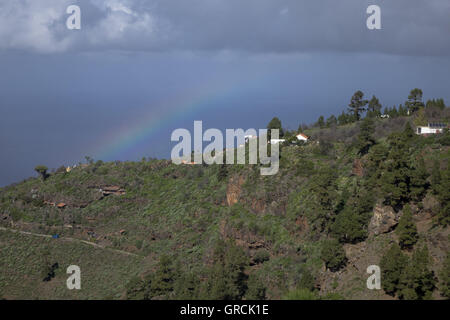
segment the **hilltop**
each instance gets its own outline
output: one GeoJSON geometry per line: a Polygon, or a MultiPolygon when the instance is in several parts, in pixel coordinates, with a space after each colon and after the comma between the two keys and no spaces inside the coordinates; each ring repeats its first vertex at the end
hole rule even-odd
{"type": "MultiPolygon", "coordinates": [[[[422,136],[414,133],[415,120],[423,116],[420,110],[410,117],[400,113],[385,120],[376,115],[345,123],[329,121],[300,129],[311,138],[309,142],[303,143],[290,139],[295,132],[284,132],[287,141],[280,145],[280,172],[273,176],[260,176],[259,165],[176,165],[167,160],[144,159],[139,162],[106,162],[89,160],[87,164],[68,170],[64,168],[0,189],[0,297],[8,299],[269,299],[439,299],[449,296],[449,247],[450,133],[422,136]],[[73,264],[81,267],[82,289],[69,291],[65,287],[65,268],[73,264]],[[368,290],[366,267],[379,264],[382,271],[382,290],[368,290]],[[51,281],[42,281],[56,262],[60,266],[51,281]]],[[[449,108],[444,106],[437,114],[448,122],[449,108]]]]}

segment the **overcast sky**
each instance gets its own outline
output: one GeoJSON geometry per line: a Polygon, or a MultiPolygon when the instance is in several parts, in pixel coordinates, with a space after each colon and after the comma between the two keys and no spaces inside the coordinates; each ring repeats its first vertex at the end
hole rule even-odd
{"type": "Polygon", "coordinates": [[[0,186],[15,182],[32,175],[34,166],[42,163],[50,168],[77,163],[87,155],[104,160],[136,160],[144,156],[169,157],[171,148],[170,133],[179,126],[191,129],[194,120],[204,120],[204,127],[231,128],[264,128],[272,116],[279,116],[285,126],[294,129],[301,123],[313,122],[320,115],[338,114],[345,108],[353,92],[361,88],[369,97],[375,93],[387,107],[404,102],[411,88],[423,88],[425,98],[443,97],[449,105],[450,97],[450,0],[155,0],[0,0],[0,186]],[[81,7],[81,30],[68,30],[66,26],[66,8],[73,3],[81,7]],[[381,7],[381,30],[368,30],[366,26],[366,9],[371,3],[381,7]]]}

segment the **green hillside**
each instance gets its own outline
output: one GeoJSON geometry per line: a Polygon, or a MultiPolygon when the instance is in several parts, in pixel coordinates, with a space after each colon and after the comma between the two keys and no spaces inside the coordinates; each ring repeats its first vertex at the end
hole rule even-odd
{"type": "MultiPolygon", "coordinates": [[[[0,297],[7,299],[320,299],[440,299],[449,293],[449,250],[450,132],[425,137],[414,134],[413,128],[423,115],[419,109],[412,117],[396,113],[389,120],[370,115],[362,120],[336,118],[301,129],[311,138],[304,144],[291,139],[295,132],[285,132],[286,142],[281,145],[279,174],[272,176],[260,176],[260,165],[176,165],[167,160],[144,159],[139,162],[104,162],[91,160],[68,171],[64,168],[0,189],[0,297]],[[382,290],[368,290],[366,268],[373,264],[382,266],[382,290]],[[81,266],[82,290],[68,290],[65,285],[68,265],[81,266]],[[51,281],[43,281],[50,267],[56,263],[60,265],[51,281]],[[59,238],[43,237],[58,234],[59,238]]],[[[435,110],[440,119],[448,121],[449,107],[435,110]]]]}

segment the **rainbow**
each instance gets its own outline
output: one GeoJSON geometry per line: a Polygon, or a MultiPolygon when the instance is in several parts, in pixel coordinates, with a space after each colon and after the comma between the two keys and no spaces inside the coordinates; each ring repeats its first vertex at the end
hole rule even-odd
{"type": "MultiPolygon", "coordinates": [[[[238,83],[231,85],[218,82],[210,82],[197,87],[189,91],[167,99],[162,103],[156,107],[152,106],[147,114],[140,115],[139,118],[129,122],[122,127],[111,130],[94,141],[94,145],[91,149],[91,154],[97,159],[111,160],[119,158],[124,155],[130,150],[147,141],[154,134],[176,121],[187,117],[200,111],[211,107],[214,101],[219,101],[228,97],[233,96],[234,97],[245,91],[245,87],[254,86],[256,82],[241,79],[238,83]]],[[[257,84],[260,84],[263,78],[258,77],[257,84]]]]}

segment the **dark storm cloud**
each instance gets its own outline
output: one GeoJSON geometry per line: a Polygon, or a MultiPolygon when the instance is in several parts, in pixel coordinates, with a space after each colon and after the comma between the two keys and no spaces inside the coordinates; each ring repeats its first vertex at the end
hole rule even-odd
{"type": "Polygon", "coordinates": [[[207,51],[229,50],[262,53],[284,53],[321,51],[372,52],[405,55],[448,55],[450,51],[450,2],[446,0],[393,0],[389,1],[373,0],[161,0],[150,1],[133,0],[4,0],[0,6],[0,48],[8,49],[32,50],[40,52],[89,51],[112,50],[135,51],[166,51],[170,50],[207,51]],[[82,31],[72,31],[65,29],[65,7],[75,3],[81,6],[82,12],[82,31]],[[366,28],[366,9],[371,3],[381,6],[382,30],[370,31],[366,28]]]}

